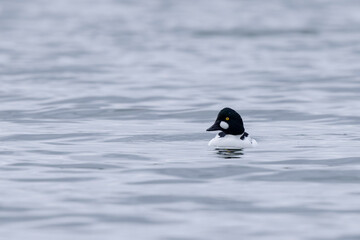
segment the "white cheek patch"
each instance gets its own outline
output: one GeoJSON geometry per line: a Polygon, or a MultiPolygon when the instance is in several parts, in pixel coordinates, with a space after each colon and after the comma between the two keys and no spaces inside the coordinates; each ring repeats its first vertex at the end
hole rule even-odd
{"type": "Polygon", "coordinates": [[[220,127],[224,129],[228,129],[229,128],[229,124],[223,121],[220,122],[220,127]]]}

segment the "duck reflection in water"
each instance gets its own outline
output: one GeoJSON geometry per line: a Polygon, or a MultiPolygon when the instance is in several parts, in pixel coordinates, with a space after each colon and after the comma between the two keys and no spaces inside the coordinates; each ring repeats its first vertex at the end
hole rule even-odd
{"type": "Polygon", "coordinates": [[[222,158],[228,159],[237,158],[241,158],[243,154],[244,154],[243,149],[224,149],[216,148],[215,150],[217,155],[222,158]]]}

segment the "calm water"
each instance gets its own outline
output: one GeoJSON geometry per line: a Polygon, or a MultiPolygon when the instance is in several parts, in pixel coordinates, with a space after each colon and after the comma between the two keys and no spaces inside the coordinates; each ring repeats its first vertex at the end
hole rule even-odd
{"type": "Polygon", "coordinates": [[[207,240],[230,239],[323,239],[340,240],[360,239],[360,13],[360,2],[356,0],[269,0],[220,0],[177,1],[171,0],[136,1],[124,0],[42,0],[22,1],[0,0],[0,193],[0,239],[87,239],[207,240]],[[204,131],[213,123],[218,111],[225,106],[235,108],[243,117],[246,129],[259,143],[259,148],[235,152],[217,151],[207,148],[207,142],[215,135],[204,131]]]}

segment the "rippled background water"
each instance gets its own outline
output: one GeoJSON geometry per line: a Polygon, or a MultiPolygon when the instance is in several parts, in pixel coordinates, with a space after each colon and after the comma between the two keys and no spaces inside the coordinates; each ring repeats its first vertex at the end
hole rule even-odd
{"type": "Polygon", "coordinates": [[[126,239],[195,240],[206,239],[360,239],[360,233],[360,95],[360,3],[356,0],[269,0],[200,0],[194,1],[154,0],[150,1],[90,0],[23,1],[1,0],[0,5],[0,216],[0,239],[126,239]],[[259,142],[259,148],[235,152],[218,152],[208,148],[207,143],[215,134],[204,132],[213,122],[218,111],[226,105],[238,110],[243,117],[247,131],[259,142]]]}

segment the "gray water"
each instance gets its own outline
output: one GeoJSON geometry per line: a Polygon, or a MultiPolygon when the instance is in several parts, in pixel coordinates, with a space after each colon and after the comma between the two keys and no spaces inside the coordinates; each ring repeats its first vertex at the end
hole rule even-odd
{"type": "Polygon", "coordinates": [[[0,0],[0,239],[44,239],[48,240],[81,239],[213,240],[224,239],[317,239],[360,239],[360,64],[360,2],[356,0],[247,0],[181,0],[135,0],[40,0],[24,1],[0,0]],[[232,152],[212,150],[206,143],[215,135],[204,131],[213,123],[219,110],[227,106],[236,109],[243,117],[246,129],[259,143],[258,148],[232,152]]]}

